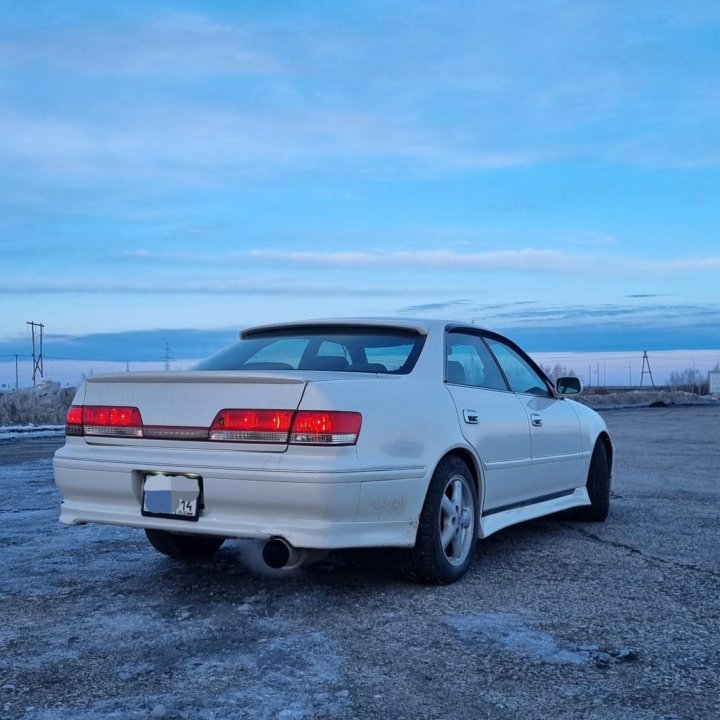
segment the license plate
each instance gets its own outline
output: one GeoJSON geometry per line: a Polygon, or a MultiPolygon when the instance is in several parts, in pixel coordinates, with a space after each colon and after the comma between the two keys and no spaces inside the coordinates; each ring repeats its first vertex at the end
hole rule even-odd
{"type": "Polygon", "coordinates": [[[143,492],[142,516],[160,517],[196,521],[199,515],[200,495],[200,478],[183,475],[149,474],[144,477],[143,492]]]}

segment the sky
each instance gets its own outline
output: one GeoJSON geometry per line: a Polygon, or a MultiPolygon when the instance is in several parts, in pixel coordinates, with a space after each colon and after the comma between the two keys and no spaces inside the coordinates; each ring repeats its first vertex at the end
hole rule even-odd
{"type": "Polygon", "coordinates": [[[236,337],[239,328],[256,323],[331,316],[449,317],[504,331],[533,352],[720,349],[720,5],[714,0],[679,3],[539,0],[531,2],[302,2],[58,2],[0,0],[0,361],[31,350],[26,321],[43,322],[46,356],[126,361],[159,360],[168,342],[173,357],[204,357],[236,337]]]}

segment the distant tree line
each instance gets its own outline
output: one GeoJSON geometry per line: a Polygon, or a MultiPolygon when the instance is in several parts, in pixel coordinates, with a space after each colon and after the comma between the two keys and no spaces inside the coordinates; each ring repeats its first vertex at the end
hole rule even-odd
{"type": "Polygon", "coordinates": [[[668,384],[671,389],[705,395],[709,393],[709,380],[706,374],[704,379],[702,375],[696,368],[687,368],[683,370],[674,371],[669,375],[668,384]]]}
{"type": "Polygon", "coordinates": [[[553,367],[540,364],[540,367],[545,374],[554,382],[560,377],[576,376],[575,370],[570,369],[569,371],[566,365],[556,364],[553,367]]]}
{"type": "MultiPolygon", "coordinates": [[[[670,373],[667,384],[670,389],[675,390],[688,392],[701,395],[705,395],[709,394],[709,379],[707,374],[703,375],[700,371],[694,368],[685,368],[687,369],[674,371],[670,373]]],[[[554,382],[560,377],[576,375],[575,371],[562,364],[556,364],[552,366],[540,364],[540,367],[547,376],[554,382]]],[[[714,371],[720,372],[720,362],[714,369],[714,371]]]]}

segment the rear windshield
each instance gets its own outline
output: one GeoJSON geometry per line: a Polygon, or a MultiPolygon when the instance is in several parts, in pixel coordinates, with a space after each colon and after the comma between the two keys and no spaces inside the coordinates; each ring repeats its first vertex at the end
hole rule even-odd
{"type": "Polygon", "coordinates": [[[412,370],[423,347],[425,336],[411,330],[393,328],[350,326],[315,326],[261,331],[245,334],[240,341],[196,365],[194,370],[329,370],[347,372],[364,372],[394,374],[407,374],[412,370]]]}

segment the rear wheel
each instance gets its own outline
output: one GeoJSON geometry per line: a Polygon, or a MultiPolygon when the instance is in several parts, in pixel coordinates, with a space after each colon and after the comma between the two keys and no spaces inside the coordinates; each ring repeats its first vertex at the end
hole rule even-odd
{"type": "Polygon", "coordinates": [[[168,531],[153,529],[145,529],[146,536],[151,545],[159,552],[174,559],[183,560],[205,560],[213,556],[223,543],[226,538],[205,535],[173,533],[168,531]]]}
{"type": "Polygon", "coordinates": [[[440,463],[433,474],[420,518],[415,547],[406,552],[402,568],[406,576],[417,581],[444,584],[452,583],[464,575],[473,559],[477,541],[477,493],[473,476],[465,463],[457,457],[448,457],[440,463]]]}
{"type": "Polygon", "coordinates": [[[595,446],[591,460],[586,487],[592,505],[576,508],[573,512],[574,519],[589,522],[602,522],[607,518],[609,511],[610,485],[610,470],[606,447],[602,440],[598,440],[595,446]]]}

